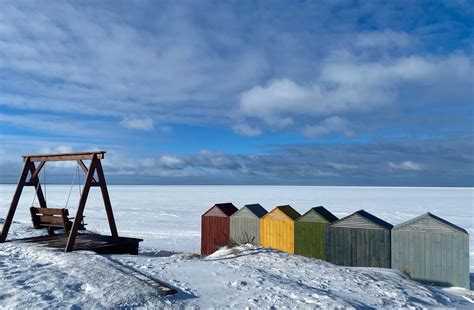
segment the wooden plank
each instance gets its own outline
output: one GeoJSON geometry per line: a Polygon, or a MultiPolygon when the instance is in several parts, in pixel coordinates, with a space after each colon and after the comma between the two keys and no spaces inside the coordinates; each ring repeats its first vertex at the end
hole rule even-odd
{"type": "Polygon", "coordinates": [[[94,156],[98,159],[104,159],[106,151],[97,151],[95,152],[83,152],[71,153],[49,154],[26,155],[22,155],[23,159],[25,163],[28,158],[31,162],[64,161],[73,160],[71,161],[84,160],[91,160],[94,156]]]}
{"type": "Polygon", "coordinates": [[[433,243],[434,251],[433,255],[434,261],[432,265],[432,267],[431,274],[436,275],[438,275],[438,277],[442,278],[441,274],[442,274],[441,262],[442,260],[443,250],[441,246],[441,234],[439,233],[432,233],[431,242],[433,243]]]}
{"type": "Polygon", "coordinates": [[[65,250],[66,252],[70,252],[73,250],[76,237],[83,218],[83,213],[87,199],[90,189],[90,184],[92,180],[96,167],[97,161],[100,161],[96,158],[93,158],[91,162],[84,186],[82,191],[81,196],[76,213],[72,228],[70,232],[67,244],[65,250]]]}
{"type": "Polygon", "coordinates": [[[16,210],[24,185],[26,181],[27,176],[30,169],[31,163],[28,159],[25,163],[18,182],[11,204],[3,225],[0,237],[0,243],[5,242],[16,210]]]}
{"type": "Polygon", "coordinates": [[[39,173],[42,169],[44,166],[46,162],[45,161],[41,161],[40,165],[38,166],[32,174],[31,179],[33,179],[37,177],[39,173]]]}
{"type": "Polygon", "coordinates": [[[331,243],[331,230],[329,226],[326,228],[325,237],[325,260],[329,262],[333,261],[332,260],[332,251],[333,247],[331,243]]]}
{"type": "Polygon", "coordinates": [[[384,237],[385,253],[385,258],[383,266],[385,268],[391,268],[391,231],[389,230],[384,232],[384,237]]]}
{"type": "Polygon", "coordinates": [[[42,215],[41,215],[39,217],[40,221],[42,224],[47,223],[64,223],[64,218],[61,216],[42,215]]]}
{"type": "Polygon", "coordinates": [[[259,229],[260,231],[259,222],[259,218],[255,216],[251,217],[239,217],[241,216],[234,217],[234,215],[230,217],[230,241],[239,244],[250,243],[259,246],[259,229]]]}
{"type": "MultiPolygon", "coordinates": [[[[88,171],[88,169],[82,160],[76,160],[76,161],[81,169],[82,171],[83,169],[84,174],[87,175],[88,171]]],[[[97,182],[93,176],[93,185],[93,186],[97,186],[98,185],[94,185],[97,182]]]]}
{"type": "MultiPolygon", "coordinates": [[[[36,195],[41,208],[47,208],[46,202],[42,189],[38,175],[34,175],[36,176],[30,178],[30,183],[34,186],[36,195]]],[[[30,161],[29,166],[29,168],[28,168],[31,174],[32,176],[36,170],[37,172],[37,170],[34,163],[30,161]]]]}
{"type": "Polygon", "coordinates": [[[441,251],[441,268],[439,272],[441,278],[447,278],[448,274],[448,254],[446,250],[447,248],[448,240],[448,236],[450,235],[444,234],[440,236],[441,242],[441,247],[440,245],[441,251]]]}
{"type": "Polygon", "coordinates": [[[219,217],[201,216],[202,224],[202,230],[201,255],[207,255],[211,254],[221,247],[228,245],[230,240],[229,238],[230,222],[229,217],[219,217]]]}
{"type": "MultiPolygon", "coordinates": [[[[75,248],[78,250],[90,250],[100,254],[138,254],[138,243],[144,240],[140,239],[121,237],[116,238],[109,236],[94,234],[78,234],[76,239],[75,248]]],[[[57,248],[63,248],[66,246],[68,239],[68,234],[58,234],[60,235],[33,237],[17,240],[14,242],[24,242],[42,244],[48,247],[57,248]]]]}
{"type": "Polygon", "coordinates": [[[350,255],[350,260],[348,264],[348,266],[360,266],[364,264],[360,261],[364,258],[359,259],[357,255],[357,248],[359,247],[363,247],[362,243],[361,243],[363,236],[360,235],[363,233],[363,230],[355,229],[350,229],[350,246],[351,250],[350,255]]]}
{"type": "Polygon", "coordinates": [[[399,259],[398,255],[399,251],[398,252],[399,246],[399,239],[397,233],[394,231],[393,230],[391,237],[391,249],[392,247],[391,254],[391,268],[400,270],[399,259]]]}
{"type": "MultiPolygon", "coordinates": [[[[100,160],[97,159],[96,163],[96,167],[98,179],[98,182],[100,186],[106,211],[108,221],[112,236],[114,237],[118,237],[118,234],[115,221],[111,204],[108,192],[105,178],[100,160]]],[[[93,179],[93,174],[92,176],[92,181],[93,179]]]]}
{"type": "Polygon", "coordinates": [[[462,261],[461,248],[461,241],[458,235],[451,235],[452,241],[452,246],[451,250],[452,254],[452,260],[453,270],[450,278],[449,279],[449,283],[454,286],[459,286],[459,281],[458,283],[459,275],[461,272],[462,261]]]}
{"type": "Polygon", "coordinates": [[[352,229],[351,248],[352,266],[359,266],[370,265],[368,261],[369,261],[370,257],[364,254],[369,251],[367,251],[369,245],[366,239],[372,237],[365,233],[366,231],[362,229],[352,229]]]}
{"type": "Polygon", "coordinates": [[[447,238],[447,245],[446,249],[447,255],[447,274],[446,279],[445,277],[446,282],[450,283],[456,268],[455,263],[455,252],[455,246],[456,240],[455,236],[450,234],[446,234],[447,238]]]}
{"type": "Polygon", "coordinates": [[[316,258],[319,259],[325,259],[324,249],[325,247],[325,228],[328,224],[320,222],[300,221],[295,221],[295,254],[303,255],[303,256],[316,258]]]}
{"type": "Polygon", "coordinates": [[[413,278],[420,273],[421,269],[417,267],[424,261],[423,253],[425,250],[420,240],[420,232],[415,232],[398,231],[396,232],[404,237],[403,241],[404,243],[400,250],[401,251],[408,247],[414,247],[414,257],[408,260],[406,260],[404,256],[400,256],[403,258],[403,263],[402,265],[403,271],[413,278]]]}
{"type": "Polygon", "coordinates": [[[469,261],[470,257],[469,256],[469,235],[465,235],[461,237],[460,237],[462,241],[462,246],[461,253],[463,257],[463,261],[462,268],[460,276],[460,286],[465,288],[470,289],[470,278],[469,261]]]}
{"type": "Polygon", "coordinates": [[[88,172],[88,169],[83,161],[79,159],[80,160],[76,160],[76,161],[78,164],[78,165],[84,173],[86,176],[88,172]]]}
{"type": "Polygon", "coordinates": [[[33,207],[32,209],[37,213],[39,214],[46,215],[62,215],[63,213],[63,209],[53,208],[37,208],[33,207]]]}

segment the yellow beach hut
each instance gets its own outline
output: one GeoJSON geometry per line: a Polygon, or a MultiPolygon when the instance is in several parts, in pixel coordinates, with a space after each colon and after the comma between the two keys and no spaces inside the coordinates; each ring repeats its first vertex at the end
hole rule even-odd
{"type": "Polygon", "coordinates": [[[283,206],[279,206],[275,208],[270,212],[263,216],[260,221],[260,246],[278,249],[290,253],[294,253],[294,220],[301,215],[289,205],[285,205],[283,206]]]}

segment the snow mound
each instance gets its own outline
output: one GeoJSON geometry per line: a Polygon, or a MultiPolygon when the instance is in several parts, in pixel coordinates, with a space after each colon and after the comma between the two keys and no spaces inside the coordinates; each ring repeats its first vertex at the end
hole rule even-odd
{"type": "Polygon", "coordinates": [[[43,248],[33,245],[20,244],[15,242],[9,242],[0,246],[0,304],[9,308],[65,308],[73,305],[82,308],[108,308],[163,305],[157,291],[138,280],[116,269],[106,257],[86,252],[65,253],[43,248]]]}
{"type": "Polygon", "coordinates": [[[232,246],[226,246],[221,248],[215,252],[211,254],[206,257],[208,259],[213,259],[227,257],[227,258],[234,257],[243,252],[256,248],[254,245],[250,244],[244,244],[246,245],[232,246]]]}
{"type": "Polygon", "coordinates": [[[351,308],[447,308],[451,307],[471,309],[474,305],[469,296],[472,291],[451,291],[438,288],[425,286],[411,280],[396,270],[376,268],[354,268],[336,266],[326,262],[250,245],[233,247],[224,247],[206,258],[194,260],[181,260],[176,257],[168,257],[161,261],[145,261],[140,258],[117,258],[131,266],[145,270],[151,275],[171,284],[184,293],[170,298],[173,306],[212,308],[230,307],[235,308],[303,308],[313,307],[332,308],[336,307],[351,308]]]}

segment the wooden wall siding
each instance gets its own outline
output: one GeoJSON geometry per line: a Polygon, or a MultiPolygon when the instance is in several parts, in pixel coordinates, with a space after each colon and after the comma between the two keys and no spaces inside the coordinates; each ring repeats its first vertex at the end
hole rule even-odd
{"type": "MultiPolygon", "coordinates": [[[[264,247],[268,247],[281,250],[290,253],[294,253],[294,221],[290,219],[281,220],[277,220],[267,214],[268,215],[260,220],[260,245],[264,247]]],[[[277,213],[277,218],[281,218],[281,214],[277,213]]]]}
{"type": "Polygon", "coordinates": [[[278,249],[290,253],[294,253],[294,220],[301,215],[289,205],[275,207],[273,210],[261,218],[260,223],[260,242],[261,246],[278,249]]]}
{"type": "Polygon", "coordinates": [[[343,227],[353,228],[374,229],[383,229],[383,228],[362,216],[356,213],[353,214],[343,219],[336,223],[332,224],[333,227],[343,227]]]}
{"type": "Polygon", "coordinates": [[[278,209],[273,209],[273,210],[266,215],[265,214],[265,219],[270,220],[291,220],[284,212],[278,209]]]}
{"type": "Polygon", "coordinates": [[[324,260],[326,259],[325,250],[325,236],[328,223],[297,220],[299,221],[295,221],[295,254],[324,260]]]}
{"type": "Polygon", "coordinates": [[[339,265],[345,266],[372,267],[391,268],[391,237],[390,230],[380,229],[366,229],[356,228],[338,227],[334,225],[327,226],[326,243],[326,259],[330,262],[339,265]]]}
{"type": "Polygon", "coordinates": [[[315,211],[314,210],[310,210],[310,212],[308,212],[299,218],[298,221],[311,222],[328,223],[328,222],[325,218],[320,215],[315,211]]]}
{"type": "Polygon", "coordinates": [[[250,210],[245,207],[244,207],[232,215],[232,217],[247,218],[253,219],[256,218],[256,215],[250,211],[250,210]]]}
{"type": "Polygon", "coordinates": [[[227,216],[223,211],[218,208],[220,207],[214,206],[203,215],[205,216],[222,217],[227,217],[227,216]]]}
{"type": "Polygon", "coordinates": [[[202,215],[201,234],[201,255],[207,255],[211,254],[220,248],[229,244],[229,227],[230,222],[229,217],[213,216],[206,216],[202,215]]]}
{"type": "Polygon", "coordinates": [[[445,224],[438,221],[433,218],[427,217],[422,217],[415,221],[406,224],[402,224],[397,226],[397,230],[417,231],[422,232],[435,232],[452,233],[459,234],[460,231],[450,226],[445,224]]]}
{"type": "Polygon", "coordinates": [[[250,243],[259,246],[260,244],[260,219],[257,217],[254,214],[247,210],[246,212],[239,212],[230,217],[230,240],[232,243],[243,244],[250,243]],[[252,218],[247,212],[249,213],[253,215],[252,218]]]}
{"type": "Polygon", "coordinates": [[[412,278],[424,283],[445,286],[454,286],[463,287],[469,289],[470,284],[469,273],[469,235],[463,234],[441,233],[400,230],[392,230],[392,268],[397,269],[405,273],[412,278]]]}

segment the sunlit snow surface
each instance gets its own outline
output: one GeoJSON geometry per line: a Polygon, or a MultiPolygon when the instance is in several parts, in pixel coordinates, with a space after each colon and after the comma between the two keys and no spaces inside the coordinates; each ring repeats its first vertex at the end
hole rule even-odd
{"type": "MultiPolygon", "coordinates": [[[[39,307],[77,306],[81,307],[152,306],[156,305],[218,307],[267,307],[273,305],[286,307],[327,306],[377,307],[438,306],[472,306],[466,298],[472,298],[472,293],[467,293],[466,297],[455,296],[435,288],[429,289],[406,279],[396,271],[336,267],[326,263],[265,249],[241,248],[236,253],[225,251],[210,259],[187,259],[181,256],[159,257],[158,250],[198,253],[200,248],[200,215],[216,202],[232,202],[238,207],[250,203],[261,203],[268,211],[277,205],[290,204],[301,213],[314,206],[323,205],[340,218],[362,208],[395,225],[429,211],[467,230],[472,237],[474,230],[473,188],[379,188],[341,187],[207,186],[109,186],[109,190],[120,235],[143,238],[140,256],[113,256],[123,263],[170,283],[179,289],[181,293],[171,298],[158,298],[153,289],[115,270],[106,257],[84,253],[64,254],[28,246],[7,243],[0,246],[0,305],[24,307],[32,305],[39,307]]],[[[31,228],[28,208],[33,200],[33,188],[25,188],[15,219],[9,238],[19,237],[42,233],[31,228]]],[[[109,232],[99,189],[94,188],[90,194],[85,214],[88,229],[103,233],[109,232]]],[[[65,207],[70,186],[49,185],[46,190],[49,207],[65,207]]],[[[0,218],[4,218],[15,189],[14,185],[1,185],[0,190],[0,218]]],[[[73,214],[78,199],[79,188],[73,187],[68,207],[73,214]]],[[[470,238],[470,269],[474,271],[474,239],[470,238]]]]}

